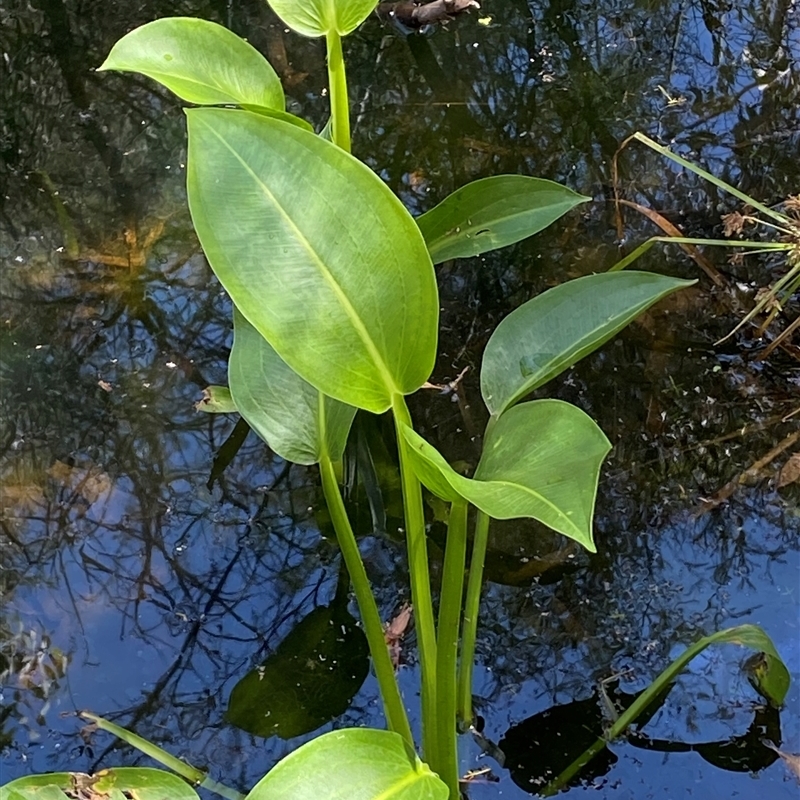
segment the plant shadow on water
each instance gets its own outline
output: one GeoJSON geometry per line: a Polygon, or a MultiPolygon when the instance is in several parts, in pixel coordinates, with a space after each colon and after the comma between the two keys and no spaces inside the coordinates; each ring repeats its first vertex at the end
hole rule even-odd
{"type": "MultiPolygon", "coordinates": [[[[230,309],[202,258],[185,211],[183,114],[166,92],[136,79],[92,75],[114,41],[129,29],[162,13],[155,5],[87,11],[53,1],[40,9],[10,4],[17,26],[4,28],[0,41],[15,65],[2,90],[5,184],[0,207],[3,549],[3,779],[49,769],[92,769],[142,758],[95,734],[80,740],[71,711],[87,707],[135,730],[241,789],[309,735],[312,721],[262,741],[229,724],[236,685],[286,652],[287,644],[327,613],[343,615],[339,557],[314,474],[271,455],[252,435],[208,488],[213,460],[235,423],[193,412],[202,388],[225,381],[230,309]]],[[[599,554],[587,555],[527,520],[493,525],[479,633],[477,707],[486,722],[483,735],[505,752],[505,769],[470,743],[463,771],[490,764],[502,784],[470,782],[472,796],[515,796],[543,779],[529,770],[544,757],[530,745],[561,714],[600,735],[606,723],[596,685],[621,673],[621,694],[634,695],[689,642],[717,628],[750,621],[768,629],[795,678],[786,710],[798,709],[798,483],[775,488],[791,448],[753,474],[745,471],[797,428],[799,366],[790,348],[757,361],[759,342],[748,329],[716,349],[757,286],[769,284],[781,265],[758,256],[741,264],[716,264],[730,278],[724,291],[705,284],[672,296],[546,391],[591,413],[615,446],[601,478],[595,525],[599,554]],[[733,479],[738,490],[715,508],[701,504],[733,479]]],[[[439,358],[431,380],[444,386],[469,367],[456,389],[412,399],[412,410],[427,438],[452,462],[475,468],[484,421],[476,370],[490,332],[509,311],[547,287],[616,262],[610,199],[611,161],[621,140],[643,128],[770,205],[798,192],[798,30],[787,3],[773,3],[765,22],[761,3],[728,12],[721,27],[702,3],[648,4],[621,13],[616,4],[506,1],[446,29],[406,39],[372,19],[347,42],[355,147],[416,215],[469,180],[500,171],[558,179],[598,200],[536,238],[483,257],[441,265],[438,273],[443,311],[439,358]]],[[[627,743],[613,743],[585,778],[609,797],[684,796],[709,781],[720,795],[793,797],[792,780],[762,738],[795,752],[800,748],[798,714],[763,709],[731,647],[707,651],[627,743]]],[[[212,5],[180,9],[227,24],[269,56],[289,93],[291,109],[323,125],[324,50],[314,41],[288,36],[262,3],[243,3],[222,20],[212,5]]],[[[625,195],[669,213],[686,235],[712,235],[735,205],[716,190],[641,149],[621,156],[625,195]]],[[[350,503],[367,534],[361,548],[385,620],[407,599],[399,499],[383,482],[381,497],[355,488],[350,503]]],[[[383,724],[375,681],[353,669],[333,726],[383,724]]],[[[696,278],[696,267],[673,248],[647,254],[646,269],[696,278]]],[[[400,681],[410,705],[417,683],[413,632],[403,643],[400,681]]],[[[653,234],[646,222],[630,218],[626,235],[635,242],[653,234]]],[[[372,464],[382,479],[394,469],[389,451],[384,464],[372,464]]]]}

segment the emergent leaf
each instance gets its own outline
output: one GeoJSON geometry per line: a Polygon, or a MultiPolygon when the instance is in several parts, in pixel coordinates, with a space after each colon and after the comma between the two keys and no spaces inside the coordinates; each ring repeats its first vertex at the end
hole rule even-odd
{"type": "Polygon", "coordinates": [[[695,282],[644,272],[598,273],[572,280],[544,292],[516,309],[503,319],[492,334],[484,352],[481,370],[481,389],[484,400],[490,412],[496,417],[533,390],[550,380],[605,343],[643,311],[671,292],[691,285],[695,282]]]}
{"type": "Polygon", "coordinates": [[[134,797],[138,800],[162,800],[167,797],[171,800],[200,800],[198,795],[183,779],[158,769],[138,768],[114,768],[102,770],[92,775],[81,773],[53,773],[27,776],[13,781],[0,788],[0,800],[65,800],[76,797],[92,797],[124,800],[125,797],[134,797]]]}
{"type": "Polygon", "coordinates": [[[432,263],[415,222],[392,192],[368,167],[322,138],[275,119],[236,110],[189,109],[188,197],[195,228],[212,268],[242,314],[297,373],[329,397],[378,413],[390,407],[394,393],[407,394],[418,389],[431,373],[435,356],[438,324],[438,295],[432,263]]]}
{"type": "Polygon", "coordinates": [[[301,0],[268,0],[269,4],[285,24],[300,34],[311,37],[323,36],[332,31],[336,31],[341,37],[349,34],[363,22],[375,8],[376,4],[375,0],[301,0]]]}
{"type": "Polygon", "coordinates": [[[495,519],[532,517],[576,541],[594,553],[592,519],[600,467],[611,446],[604,434],[589,416],[571,404],[556,400],[541,400],[518,405],[500,417],[487,433],[483,454],[473,480],[457,474],[436,450],[409,427],[403,426],[402,432],[410,446],[414,468],[419,478],[431,491],[451,501],[453,491],[495,519]],[[450,487],[443,490],[442,479],[450,487]]]}
{"type": "Polygon", "coordinates": [[[246,800],[386,800],[448,800],[448,790],[445,784],[423,763],[397,733],[365,728],[336,730],[322,735],[303,745],[280,761],[247,795],[246,800]]]}
{"type": "Polygon", "coordinates": [[[215,23],[195,18],[174,17],[156,20],[133,30],[117,42],[99,69],[141,73],[161,83],[184,101],[200,105],[218,105],[229,104],[257,106],[283,111],[285,107],[284,93],[279,78],[269,63],[255,48],[229,30],[215,23]]]}
{"type": "Polygon", "coordinates": [[[236,407],[242,416],[276,453],[286,460],[301,464],[317,464],[325,452],[333,462],[341,459],[356,409],[322,394],[291,369],[261,335],[239,312],[234,311],[234,342],[228,366],[230,389],[236,407]]]}
{"type": "Polygon", "coordinates": [[[439,263],[449,259],[474,256],[517,242],[542,230],[576,206],[591,199],[549,180],[517,175],[499,175],[477,180],[462,187],[417,219],[434,263],[439,263]]]}

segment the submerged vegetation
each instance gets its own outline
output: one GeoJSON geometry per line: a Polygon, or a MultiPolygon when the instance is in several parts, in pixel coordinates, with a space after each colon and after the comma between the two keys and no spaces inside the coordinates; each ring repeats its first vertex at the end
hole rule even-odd
{"type": "MultiPolygon", "coordinates": [[[[280,762],[246,797],[313,797],[335,785],[345,790],[358,783],[367,798],[386,794],[434,798],[459,797],[459,733],[474,729],[472,670],[490,519],[531,518],[594,552],[593,516],[601,466],[612,444],[584,410],[558,399],[525,399],[605,343],[654,303],[694,282],[624,268],[643,248],[608,272],[567,281],[528,300],[501,321],[487,341],[480,370],[481,393],[489,417],[480,461],[471,478],[462,474],[416,431],[405,398],[427,384],[436,358],[440,305],[434,264],[485,253],[537,233],[588,199],[552,181],[507,174],[466,184],[416,220],[373,171],[350,154],[350,112],[341,39],[356,29],[375,4],[361,0],[297,3],[272,0],[275,11],[297,33],[327,40],[331,122],[317,135],[309,123],[288,113],[278,75],[248,43],[218,25],[188,18],[162,19],[133,31],[116,45],[102,69],[138,72],[156,80],[196,107],[189,109],[188,199],[194,225],[211,268],[234,302],[234,340],[227,387],[211,387],[204,410],[239,413],[279,456],[294,463],[318,466],[329,513],[353,589],[380,690],[389,731],[345,729],[319,736],[280,762]],[[342,493],[340,465],[356,414],[390,412],[394,421],[404,508],[404,525],[421,676],[422,741],[415,742],[378,609],[342,493]],[[436,498],[448,527],[438,596],[430,575],[423,486],[436,498]]],[[[625,731],[690,659],[711,643],[731,641],[763,654],[754,681],[769,704],[780,707],[788,689],[788,674],[770,639],[756,626],[738,626],[695,643],[617,718],[583,756],[541,791],[555,792],[609,741],[625,731]]],[[[35,797],[44,784],[66,791],[136,791],[138,796],[195,797],[194,791],[161,772],[119,769],[89,779],[66,773],[20,779],[0,790],[2,798],[35,797]]],[[[90,719],[173,768],[190,781],[233,798],[239,796],[103,720],[90,714],[90,719]]],[[[789,279],[772,289],[779,298],[797,283],[794,265],[789,279]]]]}

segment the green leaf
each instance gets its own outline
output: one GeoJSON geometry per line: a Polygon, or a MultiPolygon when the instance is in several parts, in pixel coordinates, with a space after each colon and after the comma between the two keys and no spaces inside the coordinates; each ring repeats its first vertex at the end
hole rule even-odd
{"type": "Polygon", "coordinates": [[[390,407],[393,395],[415,392],[430,375],[435,357],[438,321],[438,296],[433,267],[418,228],[401,203],[374,173],[356,159],[320,137],[273,119],[237,110],[189,109],[188,197],[195,228],[211,266],[239,310],[291,368],[326,395],[379,414],[390,407]]]}
{"type": "Polygon", "coordinates": [[[550,380],[605,343],[637,316],[669,293],[695,283],[645,272],[619,272],[592,275],[572,280],[544,292],[511,312],[495,329],[484,352],[481,370],[481,390],[485,403],[494,417],[500,415],[530,392],[550,380]]]}
{"type": "Polygon", "coordinates": [[[473,256],[515,243],[542,230],[576,206],[591,199],[549,180],[517,175],[499,175],[474,181],[462,187],[417,219],[434,263],[439,263],[451,259],[473,256]]]}
{"type": "Polygon", "coordinates": [[[702,638],[687,648],[685,652],[671,662],[610,728],[608,734],[609,741],[620,735],[639,715],[650,703],[654,697],[671,681],[698,655],[710,645],[729,643],[747,647],[757,651],[757,655],[763,657],[759,669],[761,673],[758,679],[757,689],[774,707],[779,707],[783,704],[790,685],[789,673],[772,641],[761,627],[751,624],[745,624],[723,630],[702,638]]]}
{"type": "Polygon", "coordinates": [[[333,462],[341,459],[356,409],[325,396],[294,372],[280,357],[264,338],[239,312],[234,311],[234,342],[229,362],[229,381],[236,407],[247,422],[267,443],[273,451],[286,460],[301,464],[317,464],[325,453],[333,462]]]}
{"type": "Polygon", "coordinates": [[[280,761],[248,794],[246,800],[388,800],[448,800],[448,790],[445,784],[423,763],[397,733],[381,730],[358,728],[332,731],[308,742],[280,761]]]}
{"type": "Polygon", "coordinates": [[[203,390],[202,398],[195,406],[196,410],[208,413],[219,414],[234,413],[239,412],[228,387],[222,386],[212,385],[203,390]]]}
{"type": "Polygon", "coordinates": [[[236,104],[257,106],[283,111],[285,107],[284,93],[279,78],[269,63],[256,49],[229,30],[215,23],[195,18],[173,17],[154,21],[133,30],[116,43],[99,71],[110,70],[141,73],[159,82],[185,101],[200,105],[236,104]]]}
{"type": "Polygon", "coordinates": [[[311,37],[323,36],[330,32],[335,31],[342,36],[349,34],[367,18],[376,6],[375,0],[301,0],[268,0],[269,4],[284,23],[298,33],[311,37]]]}
{"type": "Polygon", "coordinates": [[[165,796],[173,800],[199,800],[198,794],[181,778],[157,769],[138,768],[115,768],[103,770],[91,776],[83,773],[55,773],[27,776],[13,781],[0,788],[0,800],[65,800],[69,797],[106,797],[110,800],[122,800],[126,797],[133,797],[137,800],[164,800],[165,796]]]}
{"type": "MultiPolygon", "coordinates": [[[[757,670],[761,672],[756,688],[776,708],[783,704],[790,685],[789,673],[769,636],[758,625],[744,624],[702,638],[690,646],[667,666],[617,719],[600,738],[553,780],[539,790],[542,796],[551,797],[568,785],[579,771],[610,742],[622,734],[634,722],[647,713],[656,699],[665,693],[669,684],[682,672],[695,657],[712,644],[732,643],[758,650],[756,656],[760,662],[757,670]]],[[[737,768],[741,769],[741,759],[737,757],[737,768]]]]}
{"type": "Polygon", "coordinates": [[[366,678],[369,670],[369,654],[365,634],[345,608],[334,606],[316,608],[299,623],[261,665],[247,674],[233,687],[225,717],[230,723],[243,730],[264,738],[275,735],[288,739],[311,732],[345,712],[366,678]]]}
{"type": "Polygon", "coordinates": [[[592,520],[600,467],[611,446],[604,434],[589,416],[571,404],[556,400],[541,400],[518,405],[500,417],[487,433],[483,454],[473,480],[457,474],[433,447],[407,426],[400,428],[412,452],[413,466],[419,478],[432,491],[451,501],[453,491],[494,519],[530,517],[573,539],[594,553],[592,520]],[[450,488],[443,492],[442,479],[450,488]]]}
{"type": "Polygon", "coordinates": [[[247,104],[243,104],[242,109],[265,116],[284,121],[297,126],[309,132],[314,133],[314,128],[308,121],[291,113],[274,109],[264,107],[254,106],[247,104]]]}

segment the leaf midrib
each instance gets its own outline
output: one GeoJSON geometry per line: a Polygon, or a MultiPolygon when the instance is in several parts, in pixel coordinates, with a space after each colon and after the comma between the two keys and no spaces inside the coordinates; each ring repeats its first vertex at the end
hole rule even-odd
{"type": "MultiPolygon", "coordinates": [[[[229,151],[261,189],[287,224],[295,233],[297,239],[309,255],[322,277],[327,282],[354,329],[366,348],[384,382],[384,386],[390,396],[394,393],[403,393],[395,385],[392,375],[365,325],[346,295],[322,259],[267,186],[225,138],[210,125],[201,119],[211,132],[229,151]]],[[[252,113],[243,111],[233,113],[252,113]]]]}

